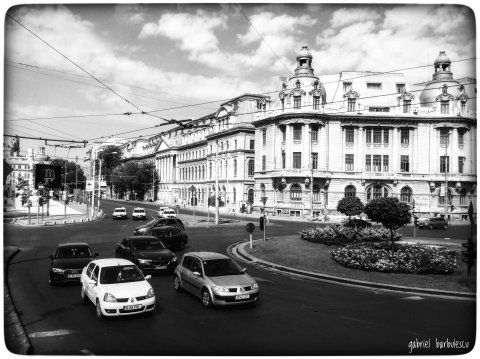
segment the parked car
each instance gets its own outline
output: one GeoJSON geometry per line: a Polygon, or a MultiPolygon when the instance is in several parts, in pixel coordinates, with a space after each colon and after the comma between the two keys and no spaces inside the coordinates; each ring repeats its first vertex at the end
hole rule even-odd
{"type": "Polygon", "coordinates": [[[131,236],[117,243],[116,256],[118,258],[123,258],[129,260],[135,264],[141,269],[143,273],[150,272],[154,273],[170,271],[171,273],[178,264],[176,255],[165,247],[164,243],[156,237],[152,236],[131,236]]]}
{"type": "Polygon", "coordinates": [[[431,229],[438,228],[446,229],[448,228],[448,224],[447,220],[441,217],[432,217],[430,218],[420,218],[417,223],[418,223],[418,227],[421,229],[423,228],[427,228],[431,229]]]}
{"type": "Polygon", "coordinates": [[[165,210],[169,210],[171,208],[169,207],[160,207],[158,213],[158,217],[161,218],[163,217],[163,213],[165,210]]]}
{"type": "Polygon", "coordinates": [[[156,301],[153,287],[146,281],[152,277],[150,275],[144,276],[138,267],[133,263],[127,260],[118,258],[109,258],[91,261],[83,270],[81,276],[81,284],[82,282],[81,295],[82,301],[87,302],[89,299],[96,307],[96,315],[100,319],[104,316],[114,316],[129,315],[147,312],[154,312],[156,301]]]}
{"type": "Polygon", "coordinates": [[[177,216],[175,210],[171,209],[165,209],[162,214],[162,218],[176,218],[177,216]]]}
{"type": "Polygon", "coordinates": [[[136,207],[138,208],[134,208],[132,214],[132,218],[133,220],[138,219],[146,219],[147,217],[147,216],[146,212],[144,208],[142,208],[136,207]]]}
{"type": "Polygon", "coordinates": [[[180,265],[175,269],[174,276],[174,289],[178,291],[183,289],[193,294],[201,299],[204,307],[208,308],[214,305],[233,305],[249,303],[255,303],[259,297],[259,287],[255,280],[245,273],[246,270],[241,268],[237,263],[230,258],[222,254],[209,252],[191,252],[185,254],[180,265]]]}
{"type": "Polygon", "coordinates": [[[114,220],[117,219],[126,219],[127,217],[127,212],[125,208],[123,207],[119,208],[115,208],[112,216],[114,220]]]}
{"type": "Polygon", "coordinates": [[[184,231],[185,227],[182,221],[178,218],[158,218],[160,219],[155,219],[151,221],[150,221],[143,225],[135,228],[133,232],[134,235],[141,235],[145,233],[149,228],[156,227],[172,226],[180,228],[184,231]]]}
{"type": "Polygon", "coordinates": [[[168,249],[178,249],[183,250],[188,241],[188,236],[186,232],[182,229],[177,227],[166,226],[164,227],[154,227],[147,230],[144,234],[148,236],[153,236],[162,240],[162,241],[168,249]]]}
{"type": "Polygon", "coordinates": [[[49,271],[49,282],[51,285],[67,283],[71,282],[78,283],[81,275],[82,270],[88,263],[96,258],[99,254],[93,252],[87,243],[80,242],[76,243],[64,243],[59,245],[49,257],[51,261],[49,271]]]}

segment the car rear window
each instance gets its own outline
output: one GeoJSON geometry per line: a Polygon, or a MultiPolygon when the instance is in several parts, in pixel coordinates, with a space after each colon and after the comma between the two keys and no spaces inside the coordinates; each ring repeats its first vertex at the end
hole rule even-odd
{"type": "Polygon", "coordinates": [[[134,210],[134,213],[141,213],[146,212],[142,209],[137,209],[139,210],[134,210]]]}
{"type": "Polygon", "coordinates": [[[55,259],[65,259],[84,258],[88,258],[93,257],[92,253],[89,247],[83,246],[79,246],[77,247],[73,247],[59,248],[57,251],[55,259]]]}

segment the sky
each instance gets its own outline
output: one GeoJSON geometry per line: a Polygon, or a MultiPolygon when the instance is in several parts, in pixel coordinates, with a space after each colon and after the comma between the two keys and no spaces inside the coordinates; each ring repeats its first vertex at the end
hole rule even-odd
{"type": "Polygon", "coordinates": [[[10,4],[4,8],[4,134],[90,142],[86,147],[76,143],[20,140],[21,150],[44,146],[48,155],[82,161],[92,142],[102,141],[110,136],[132,138],[147,137],[166,129],[164,120],[196,118],[215,112],[221,103],[245,93],[275,94],[279,87],[279,77],[291,76],[296,66],[296,55],[304,44],[311,50],[315,75],[332,74],[342,71],[389,71],[426,65],[419,69],[403,71],[411,84],[431,80],[434,59],[444,50],[451,60],[454,77],[476,77],[476,59],[460,61],[476,57],[475,19],[473,10],[466,5],[434,4],[415,5],[406,3],[393,5],[371,2],[363,4],[332,3],[328,4],[240,3],[110,4],[78,4],[48,5],[41,2],[30,6],[10,4]],[[55,146],[81,146],[76,149],[55,146]]]}

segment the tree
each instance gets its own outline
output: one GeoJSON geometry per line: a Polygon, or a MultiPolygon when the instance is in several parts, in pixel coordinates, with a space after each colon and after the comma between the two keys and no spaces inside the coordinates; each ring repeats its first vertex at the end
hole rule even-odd
{"type": "Polygon", "coordinates": [[[61,170],[61,182],[65,184],[66,189],[71,188],[71,189],[75,188],[75,184],[77,183],[77,187],[84,190],[86,178],[84,174],[83,169],[75,162],[57,158],[51,161],[51,165],[60,166],[61,170]],[[64,174],[66,169],[66,175],[64,174]]]}
{"type": "Polygon", "coordinates": [[[385,227],[390,230],[392,246],[392,252],[394,249],[394,231],[410,223],[411,219],[410,207],[407,203],[400,202],[397,198],[389,197],[374,199],[365,206],[365,213],[372,221],[380,223],[385,227]]]}
{"type": "MultiPolygon", "coordinates": [[[[122,164],[121,155],[121,149],[117,146],[113,145],[109,145],[104,148],[99,155],[102,157],[102,177],[104,177],[107,185],[112,189],[112,176],[113,172],[116,168],[122,164]]],[[[95,164],[96,173],[99,173],[99,160],[95,164]]]]}
{"type": "Polygon", "coordinates": [[[364,212],[364,205],[360,199],[358,197],[354,196],[355,197],[345,197],[340,200],[337,205],[337,211],[348,216],[349,217],[359,215],[364,212]]]}
{"type": "Polygon", "coordinates": [[[127,162],[115,168],[112,172],[111,177],[115,192],[122,198],[127,194],[130,194],[130,198],[136,197],[143,198],[146,193],[151,189],[157,179],[153,164],[130,161],[132,162],[127,162]]]}

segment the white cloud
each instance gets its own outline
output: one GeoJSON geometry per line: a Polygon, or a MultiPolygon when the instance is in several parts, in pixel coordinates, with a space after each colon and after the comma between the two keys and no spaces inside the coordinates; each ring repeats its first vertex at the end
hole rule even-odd
{"type": "Polygon", "coordinates": [[[351,8],[342,8],[333,12],[330,22],[332,27],[335,28],[342,27],[353,23],[372,20],[377,20],[380,18],[380,14],[375,10],[371,7],[365,8],[353,7],[351,8]]]}
{"type": "Polygon", "coordinates": [[[126,21],[133,24],[138,24],[144,22],[146,15],[146,11],[144,6],[136,4],[134,5],[125,4],[115,5],[115,16],[121,20],[126,21]]]}

